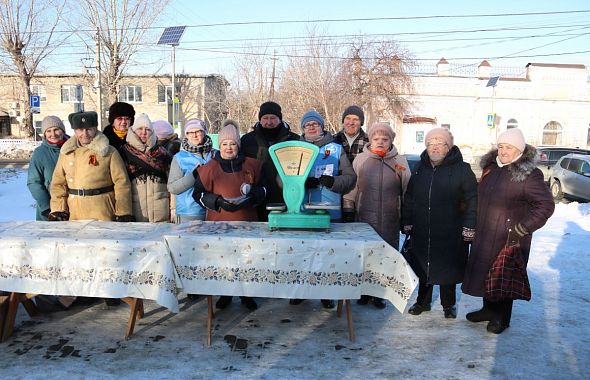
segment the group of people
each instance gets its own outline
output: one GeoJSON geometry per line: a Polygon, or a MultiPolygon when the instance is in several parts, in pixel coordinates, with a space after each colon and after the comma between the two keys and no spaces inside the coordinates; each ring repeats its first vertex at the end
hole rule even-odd
{"type": "MultiPolygon", "coordinates": [[[[65,133],[64,123],[56,116],[47,116],[42,123],[43,142],[33,154],[29,168],[28,186],[37,203],[37,220],[61,221],[87,219],[124,222],[249,221],[268,221],[267,203],[283,203],[281,183],[268,151],[269,147],[280,142],[300,140],[316,145],[320,151],[305,183],[306,199],[341,206],[329,211],[332,222],[367,222],[391,246],[399,248],[400,231],[412,237],[412,267],[420,279],[417,301],[409,309],[409,314],[418,315],[431,309],[433,285],[440,285],[440,296],[445,318],[456,318],[456,285],[463,282],[463,293],[484,297],[484,282],[492,262],[504,244],[520,244],[526,262],[533,232],[544,225],[553,212],[554,205],[541,173],[535,166],[536,148],[526,144],[520,129],[509,129],[498,137],[498,145],[482,159],[483,174],[479,184],[469,165],[465,163],[450,131],[444,128],[433,128],[425,137],[425,149],[413,171],[394,145],[396,134],[387,123],[375,123],[363,131],[365,117],[362,108],[354,105],[347,107],[342,114],[342,129],[333,136],[326,128],[324,118],[315,110],[307,111],[300,120],[300,136],[284,121],[280,105],[269,100],[260,106],[257,122],[249,132],[240,137],[240,127],[235,120],[224,120],[218,134],[218,146],[214,146],[205,122],[198,119],[187,119],[181,140],[166,120],[151,121],[146,114],[136,114],[132,105],[118,101],[109,108],[109,124],[101,133],[95,112],[81,112],[68,115],[75,135],[70,139],[65,133]]],[[[490,301],[484,298],[482,310],[467,314],[467,319],[474,322],[488,321],[488,332],[499,333],[509,326],[513,300],[490,301]]],[[[378,310],[387,307],[384,299],[363,295],[357,302],[362,305],[372,303],[378,310]]],[[[215,305],[222,310],[231,303],[233,297],[221,295],[215,305]]],[[[252,297],[241,297],[242,304],[252,311],[259,307],[252,297]]],[[[333,300],[321,300],[323,307],[334,308],[333,300]]],[[[292,299],[290,303],[295,306],[304,300],[292,299]]]]}

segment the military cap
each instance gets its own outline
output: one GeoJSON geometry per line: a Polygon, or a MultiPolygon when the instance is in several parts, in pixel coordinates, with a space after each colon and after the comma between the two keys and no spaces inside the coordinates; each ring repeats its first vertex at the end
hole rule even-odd
{"type": "Polygon", "coordinates": [[[74,129],[85,128],[90,128],[98,126],[98,117],[97,113],[93,111],[87,112],[78,112],[69,114],[68,119],[72,128],[74,129]]]}

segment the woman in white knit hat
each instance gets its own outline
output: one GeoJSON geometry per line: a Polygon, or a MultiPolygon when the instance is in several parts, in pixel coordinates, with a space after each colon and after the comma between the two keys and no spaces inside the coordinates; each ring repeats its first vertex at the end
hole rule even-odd
{"type": "Polygon", "coordinates": [[[520,129],[515,128],[507,130],[498,136],[496,147],[482,157],[480,164],[483,170],[478,190],[478,201],[476,231],[461,290],[467,294],[483,298],[483,306],[481,310],[467,313],[466,318],[472,322],[488,322],[487,331],[499,335],[510,325],[513,303],[513,299],[490,300],[485,297],[485,282],[492,264],[505,245],[519,245],[525,267],[528,260],[533,232],[542,227],[553,213],[555,206],[549,190],[544,181],[543,173],[536,167],[537,153],[534,147],[525,143],[524,136],[520,129]]]}

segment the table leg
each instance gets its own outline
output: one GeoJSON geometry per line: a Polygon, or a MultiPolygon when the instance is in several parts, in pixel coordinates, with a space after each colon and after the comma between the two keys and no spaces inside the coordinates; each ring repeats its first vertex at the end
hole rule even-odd
{"type": "Polygon", "coordinates": [[[207,315],[207,346],[211,346],[212,327],[213,309],[213,296],[208,294],[207,299],[208,310],[207,315]]]}
{"type": "Polygon", "coordinates": [[[25,295],[26,294],[21,294],[20,299],[24,307],[27,312],[31,317],[36,316],[40,313],[39,312],[31,298],[32,298],[36,295],[29,294],[25,295]]]}
{"type": "Polygon", "coordinates": [[[137,317],[138,312],[143,305],[143,303],[142,299],[132,298],[130,298],[130,307],[131,305],[130,316],[128,322],[125,338],[126,340],[130,339],[131,334],[132,335],[137,317]]]}
{"type": "Polygon", "coordinates": [[[8,307],[6,312],[6,316],[0,338],[0,342],[4,342],[12,335],[16,318],[16,316],[20,299],[21,293],[12,292],[9,297],[8,302],[8,307]]]}
{"type": "Polygon", "coordinates": [[[1,338],[4,327],[4,324],[6,320],[7,316],[9,300],[9,296],[0,296],[0,340],[1,338]]]}
{"type": "Polygon", "coordinates": [[[343,302],[342,300],[338,300],[337,307],[337,317],[340,318],[341,318],[342,314],[342,308],[343,302]]]}
{"type": "Polygon", "coordinates": [[[353,343],[355,340],[355,334],[352,316],[352,309],[351,302],[349,299],[345,300],[347,317],[348,322],[349,334],[349,338],[353,343]]]}

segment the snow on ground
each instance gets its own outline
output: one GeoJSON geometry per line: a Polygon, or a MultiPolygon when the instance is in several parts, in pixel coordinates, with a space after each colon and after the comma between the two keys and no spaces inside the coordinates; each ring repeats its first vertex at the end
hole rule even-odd
{"type": "MultiPolygon", "coordinates": [[[[307,301],[298,306],[290,306],[286,300],[260,299],[258,311],[249,312],[241,306],[237,297],[228,309],[215,313],[212,347],[205,346],[206,304],[205,299],[189,300],[181,294],[181,313],[174,315],[150,301],[146,305],[146,316],[137,323],[133,337],[126,342],[123,337],[129,310],[126,306],[107,309],[101,304],[31,318],[20,310],[14,337],[0,346],[0,377],[55,378],[59,377],[90,378],[183,378],[314,379],[318,378],[485,379],[588,379],[590,368],[590,280],[590,204],[557,204],[556,212],[544,228],[535,233],[529,266],[533,297],[530,302],[516,301],[511,326],[501,335],[487,334],[484,323],[473,324],[465,320],[465,313],[480,308],[481,299],[459,294],[459,317],[455,320],[444,319],[438,298],[432,310],[419,316],[398,313],[390,304],[385,310],[353,304],[353,315],[357,338],[355,343],[348,341],[346,319],[337,319],[335,311],[322,310],[319,301],[307,301]]],[[[26,173],[21,169],[0,169],[0,220],[34,219],[33,202],[26,188],[26,173]]]]}

